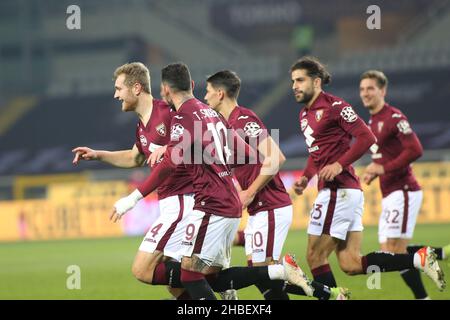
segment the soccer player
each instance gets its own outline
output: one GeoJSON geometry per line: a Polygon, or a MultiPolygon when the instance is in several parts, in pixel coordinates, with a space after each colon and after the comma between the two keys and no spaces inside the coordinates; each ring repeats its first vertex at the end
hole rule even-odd
{"type": "MultiPolygon", "coordinates": [[[[367,166],[362,180],[368,185],[378,176],[380,180],[380,187],[382,194],[382,211],[379,222],[379,239],[381,250],[396,253],[408,253],[408,242],[412,239],[417,217],[422,201],[423,193],[413,174],[410,164],[422,155],[423,150],[418,138],[412,129],[406,116],[398,109],[386,103],[385,98],[389,81],[383,72],[375,70],[368,70],[361,75],[360,88],[360,97],[364,105],[368,109],[371,116],[369,123],[370,129],[377,139],[376,143],[371,146],[373,162],[367,166]]],[[[413,292],[416,299],[429,299],[421,279],[420,272],[416,269],[401,270],[401,276],[413,292]]],[[[438,248],[441,258],[443,252],[443,248],[438,248]]],[[[415,247],[416,251],[425,249],[415,247]]],[[[450,250],[450,245],[445,248],[450,250]]]]}
{"type": "MultiPolygon", "coordinates": [[[[93,150],[87,147],[78,147],[71,150],[76,154],[72,163],[76,164],[81,160],[97,160],[105,162],[117,167],[130,168],[142,166],[145,162],[156,149],[170,142],[170,122],[175,113],[167,103],[152,96],[150,81],[150,72],[144,64],[137,62],[132,62],[119,67],[114,71],[115,87],[114,98],[122,102],[122,112],[135,112],[139,119],[136,130],[136,141],[132,148],[128,150],[115,151],[93,150]]],[[[142,241],[133,263],[132,272],[135,277],[142,282],[152,285],[154,269],[164,258],[167,269],[171,269],[173,262],[169,258],[180,261],[179,247],[186,227],[185,223],[187,214],[192,211],[194,203],[192,182],[190,175],[183,166],[179,166],[171,177],[162,183],[157,190],[160,208],[160,216],[152,225],[142,241]]],[[[178,293],[172,289],[171,293],[177,295],[178,293]]]]}
{"type": "MultiPolygon", "coordinates": [[[[238,167],[234,169],[235,176],[241,188],[239,195],[244,208],[248,207],[249,217],[245,231],[245,249],[249,266],[264,266],[278,263],[286,237],[292,221],[292,202],[284,187],[278,172],[285,160],[284,156],[278,146],[268,133],[267,129],[257,115],[249,109],[238,105],[237,101],[240,89],[241,82],[236,73],[228,70],[222,70],[208,77],[205,99],[210,107],[222,114],[232,127],[250,146],[254,146],[263,159],[256,164],[250,164],[238,167]]],[[[288,299],[287,291],[293,287],[292,293],[298,293],[298,287],[292,286],[285,287],[283,283],[270,282],[256,286],[267,300],[282,299],[288,299]]],[[[333,288],[333,295],[338,296],[340,288],[333,288]]],[[[327,300],[332,292],[328,291],[327,300]]]]}
{"type": "Polygon", "coordinates": [[[305,105],[299,116],[301,130],[305,137],[309,155],[303,175],[294,187],[297,194],[301,194],[312,177],[317,173],[319,192],[312,209],[308,229],[307,259],[315,280],[332,287],[337,285],[328,262],[329,255],[335,251],[339,265],[344,272],[350,275],[369,273],[375,271],[388,272],[415,268],[424,271],[435,283],[440,290],[444,290],[445,284],[442,272],[431,249],[427,246],[413,254],[397,254],[381,252],[373,252],[361,257],[363,198],[359,181],[351,164],[362,156],[376,140],[371,131],[358,116],[350,105],[342,99],[322,91],[322,86],[330,82],[331,76],[317,59],[312,57],[303,57],[291,66],[292,89],[297,102],[305,105]],[[351,145],[352,137],[355,141],[351,145]]]}
{"type": "MultiPolygon", "coordinates": [[[[146,181],[129,195],[116,202],[111,218],[114,222],[119,219],[141,199],[155,189],[172,174],[178,165],[184,165],[191,174],[195,197],[194,211],[189,214],[184,237],[181,244],[184,250],[179,278],[182,285],[193,299],[215,299],[213,289],[204,277],[214,266],[221,268],[224,263],[225,253],[230,246],[237,229],[242,212],[242,206],[233,183],[229,164],[229,157],[237,158],[238,149],[244,148],[245,158],[254,158],[254,153],[244,141],[231,130],[227,130],[228,125],[219,114],[195,98],[192,92],[190,72],[183,62],[167,65],[162,71],[162,90],[167,100],[178,111],[171,121],[171,140],[161,162],[155,166],[146,181]]],[[[234,267],[221,271],[213,282],[214,290],[229,289],[229,284],[236,289],[270,280],[286,280],[301,287],[311,295],[314,289],[290,255],[286,255],[283,260],[284,264],[261,267],[234,267]]],[[[159,269],[160,264],[154,269],[160,284],[167,284],[168,278],[175,276],[166,272],[163,265],[159,269]]]]}

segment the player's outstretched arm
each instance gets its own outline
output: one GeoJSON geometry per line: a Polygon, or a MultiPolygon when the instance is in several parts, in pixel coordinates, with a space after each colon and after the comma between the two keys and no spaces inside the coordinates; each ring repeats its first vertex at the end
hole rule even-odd
{"type": "Polygon", "coordinates": [[[103,162],[108,163],[114,166],[124,168],[131,168],[141,166],[145,161],[145,156],[140,153],[136,145],[134,145],[132,149],[126,150],[116,151],[94,150],[88,147],[75,147],[72,151],[75,155],[73,160],[73,164],[77,164],[81,160],[98,160],[103,162]]]}
{"type": "Polygon", "coordinates": [[[169,147],[167,150],[163,159],[151,172],[144,182],[137,187],[132,193],[125,197],[117,201],[114,205],[112,213],[110,216],[110,220],[116,222],[126,213],[130,210],[143,198],[155,190],[176,168],[177,164],[173,163],[170,154],[172,151],[173,147],[169,147]]]}

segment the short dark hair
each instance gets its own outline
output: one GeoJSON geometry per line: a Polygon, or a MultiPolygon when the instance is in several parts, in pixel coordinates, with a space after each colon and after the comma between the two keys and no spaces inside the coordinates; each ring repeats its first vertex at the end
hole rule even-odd
{"type": "Polygon", "coordinates": [[[372,79],[376,80],[377,86],[381,89],[386,88],[388,84],[388,80],[384,73],[382,71],[376,70],[368,70],[362,74],[360,80],[367,79],[372,79]]]}
{"type": "Polygon", "coordinates": [[[177,63],[173,63],[168,65],[162,69],[161,74],[161,79],[163,83],[167,83],[171,88],[177,91],[189,91],[191,88],[191,78],[189,70],[186,64],[180,62],[177,63]]]}
{"type": "Polygon", "coordinates": [[[305,56],[296,61],[291,67],[290,70],[291,73],[296,70],[301,69],[305,69],[309,77],[314,78],[321,78],[323,86],[331,82],[331,76],[327,70],[326,70],[324,65],[316,58],[311,56],[305,56]]]}
{"type": "Polygon", "coordinates": [[[207,78],[207,82],[211,84],[215,88],[220,87],[224,89],[228,97],[233,99],[237,99],[240,91],[241,81],[237,74],[235,72],[228,70],[222,70],[212,75],[207,78]]]}

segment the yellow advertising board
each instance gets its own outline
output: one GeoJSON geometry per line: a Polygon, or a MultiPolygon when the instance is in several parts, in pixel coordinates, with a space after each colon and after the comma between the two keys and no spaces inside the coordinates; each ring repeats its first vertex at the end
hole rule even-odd
{"type": "MultiPolygon", "coordinates": [[[[420,163],[414,164],[413,169],[416,177],[424,193],[424,198],[418,218],[417,223],[450,223],[450,162],[444,163],[420,163]]],[[[298,196],[293,192],[292,187],[286,186],[293,202],[294,213],[292,227],[293,229],[306,228],[309,221],[309,216],[315,199],[317,195],[316,181],[313,179],[309,186],[301,196],[298,196]]],[[[365,201],[364,207],[363,222],[365,226],[377,225],[381,211],[381,193],[379,189],[379,181],[377,179],[372,182],[370,186],[362,185],[365,201]]],[[[246,212],[243,216],[240,227],[244,229],[247,219],[246,212]]],[[[361,178],[364,169],[362,166],[355,170],[361,178]]]]}
{"type": "Polygon", "coordinates": [[[121,181],[110,181],[106,182],[86,183],[73,183],[51,184],[48,188],[48,199],[36,200],[21,200],[0,202],[0,241],[28,240],[40,240],[74,238],[109,237],[123,235],[121,224],[111,223],[108,219],[115,201],[128,193],[128,184],[121,181]]]}

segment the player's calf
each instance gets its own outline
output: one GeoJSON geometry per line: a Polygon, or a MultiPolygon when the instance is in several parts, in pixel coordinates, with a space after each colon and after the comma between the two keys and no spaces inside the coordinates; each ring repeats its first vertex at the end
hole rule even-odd
{"type": "Polygon", "coordinates": [[[136,279],[140,281],[148,284],[152,284],[153,277],[154,271],[156,267],[163,259],[163,253],[160,251],[156,251],[152,253],[140,251],[136,255],[132,267],[132,273],[136,279]]]}

